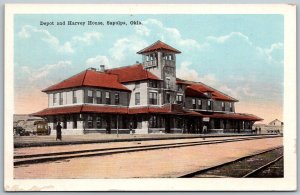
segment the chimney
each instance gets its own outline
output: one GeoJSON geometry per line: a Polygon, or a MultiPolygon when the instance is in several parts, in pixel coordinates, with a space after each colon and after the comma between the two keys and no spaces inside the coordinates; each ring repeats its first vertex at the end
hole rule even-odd
{"type": "Polygon", "coordinates": [[[105,70],[105,65],[100,65],[100,72],[104,72],[105,70]]]}
{"type": "Polygon", "coordinates": [[[139,61],[136,61],[136,64],[139,64],[139,61]]]}

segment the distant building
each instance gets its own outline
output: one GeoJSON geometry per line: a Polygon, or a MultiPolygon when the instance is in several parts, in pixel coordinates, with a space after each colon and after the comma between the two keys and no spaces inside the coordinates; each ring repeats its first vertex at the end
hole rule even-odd
{"type": "Polygon", "coordinates": [[[235,104],[238,100],[200,82],[194,82],[180,79],[176,77],[176,55],[182,52],[160,41],[158,41],[136,53],[142,55],[143,62],[128,66],[110,69],[105,69],[104,65],[100,65],[100,71],[94,68],[88,69],[43,90],[48,96],[48,103],[49,107],[32,115],[45,118],[49,121],[49,125],[52,129],[51,134],[55,134],[55,129],[58,122],[61,122],[64,134],[109,133],[136,133],[140,134],[157,133],[202,133],[213,132],[217,133],[230,132],[242,132],[251,131],[253,123],[262,119],[251,114],[235,113],[235,104]]]}
{"type": "Polygon", "coordinates": [[[26,114],[15,114],[13,117],[13,123],[14,121],[13,127],[21,127],[27,131],[33,133],[37,133],[38,129],[36,128],[41,128],[40,125],[38,127],[37,124],[38,124],[44,123],[45,125],[46,120],[40,117],[31,116],[26,114]]]}
{"type": "Polygon", "coordinates": [[[253,126],[253,130],[258,129],[258,130],[260,129],[261,134],[271,134],[278,133],[283,134],[284,123],[281,121],[277,119],[276,119],[272,121],[267,124],[254,124],[253,126]]]}

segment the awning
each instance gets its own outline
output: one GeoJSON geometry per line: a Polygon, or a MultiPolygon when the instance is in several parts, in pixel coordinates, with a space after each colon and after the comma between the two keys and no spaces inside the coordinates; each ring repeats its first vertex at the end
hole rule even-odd
{"type": "Polygon", "coordinates": [[[264,120],[261,118],[251,114],[241,113],[213,113],[211,114],[203,114],[204,117],[216,118],[221,119],[228,119],[237,120],[254,121],[259,121],[264,120]]]}

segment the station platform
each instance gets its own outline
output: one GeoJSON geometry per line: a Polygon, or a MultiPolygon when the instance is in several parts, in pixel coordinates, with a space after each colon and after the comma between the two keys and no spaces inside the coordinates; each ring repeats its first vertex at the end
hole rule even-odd
{"type": "Polygon", "coordinates": [[[140,141],[157,140],[183,139],[198,138],[224,137],[245,136],[250,136],[263,135],[261,134],[237,134],[226,133],[222,134],[118,134],[120,135],[114,134],[97,134],[75,135],[63,135],[62,141],[58,140],[56,142],[56,136],[14,136],[14,148],[31,147],[54,146],[62,145],[85,144],[99,143],[120,142],[140,141]]]}

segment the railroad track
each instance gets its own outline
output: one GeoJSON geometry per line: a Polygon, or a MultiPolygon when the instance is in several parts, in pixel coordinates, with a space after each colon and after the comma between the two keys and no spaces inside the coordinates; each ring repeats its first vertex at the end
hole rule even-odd
{"type": "Polygon", "coordinates": [[[204,178],[227,177],[243,178],[258,177],[283,177],[283,146],[278,147],[263,151],[259,153],[247,156],[228,162],[215,166],[192,172],[179,176],[181,178],[204,178]],[[268,169],[272,169],[270,168],[277,169],[275,173],[273,169],[273,173],[268,169]],[[279,165],[273,167],[276,163],[279,165]]]}
{"type": "Polygon", "coordinates": [[[183,142],[164,144],[143,145],[137,146],[122,147],[110,148],[104,148],[87,150],[73,151],[62,152],[50,153],[38,154],[28,155],[22,155],[14,156],[14,166],[18,166],[28,164],[40,163],[67,159],[84,157],[99,156],[117,154],[122,153],[135,152],[151,150],[166,149],[176,148],[181,147],[188,147],[200,145],[216,144],[223,143],[243,141],[259,139],[263,139],[270,138],[281,137],[277,135],[273,135],[271,136],[259,136],[251,137],[231,138],[219,140],[205,140],[199,141],[183,142]]]}

